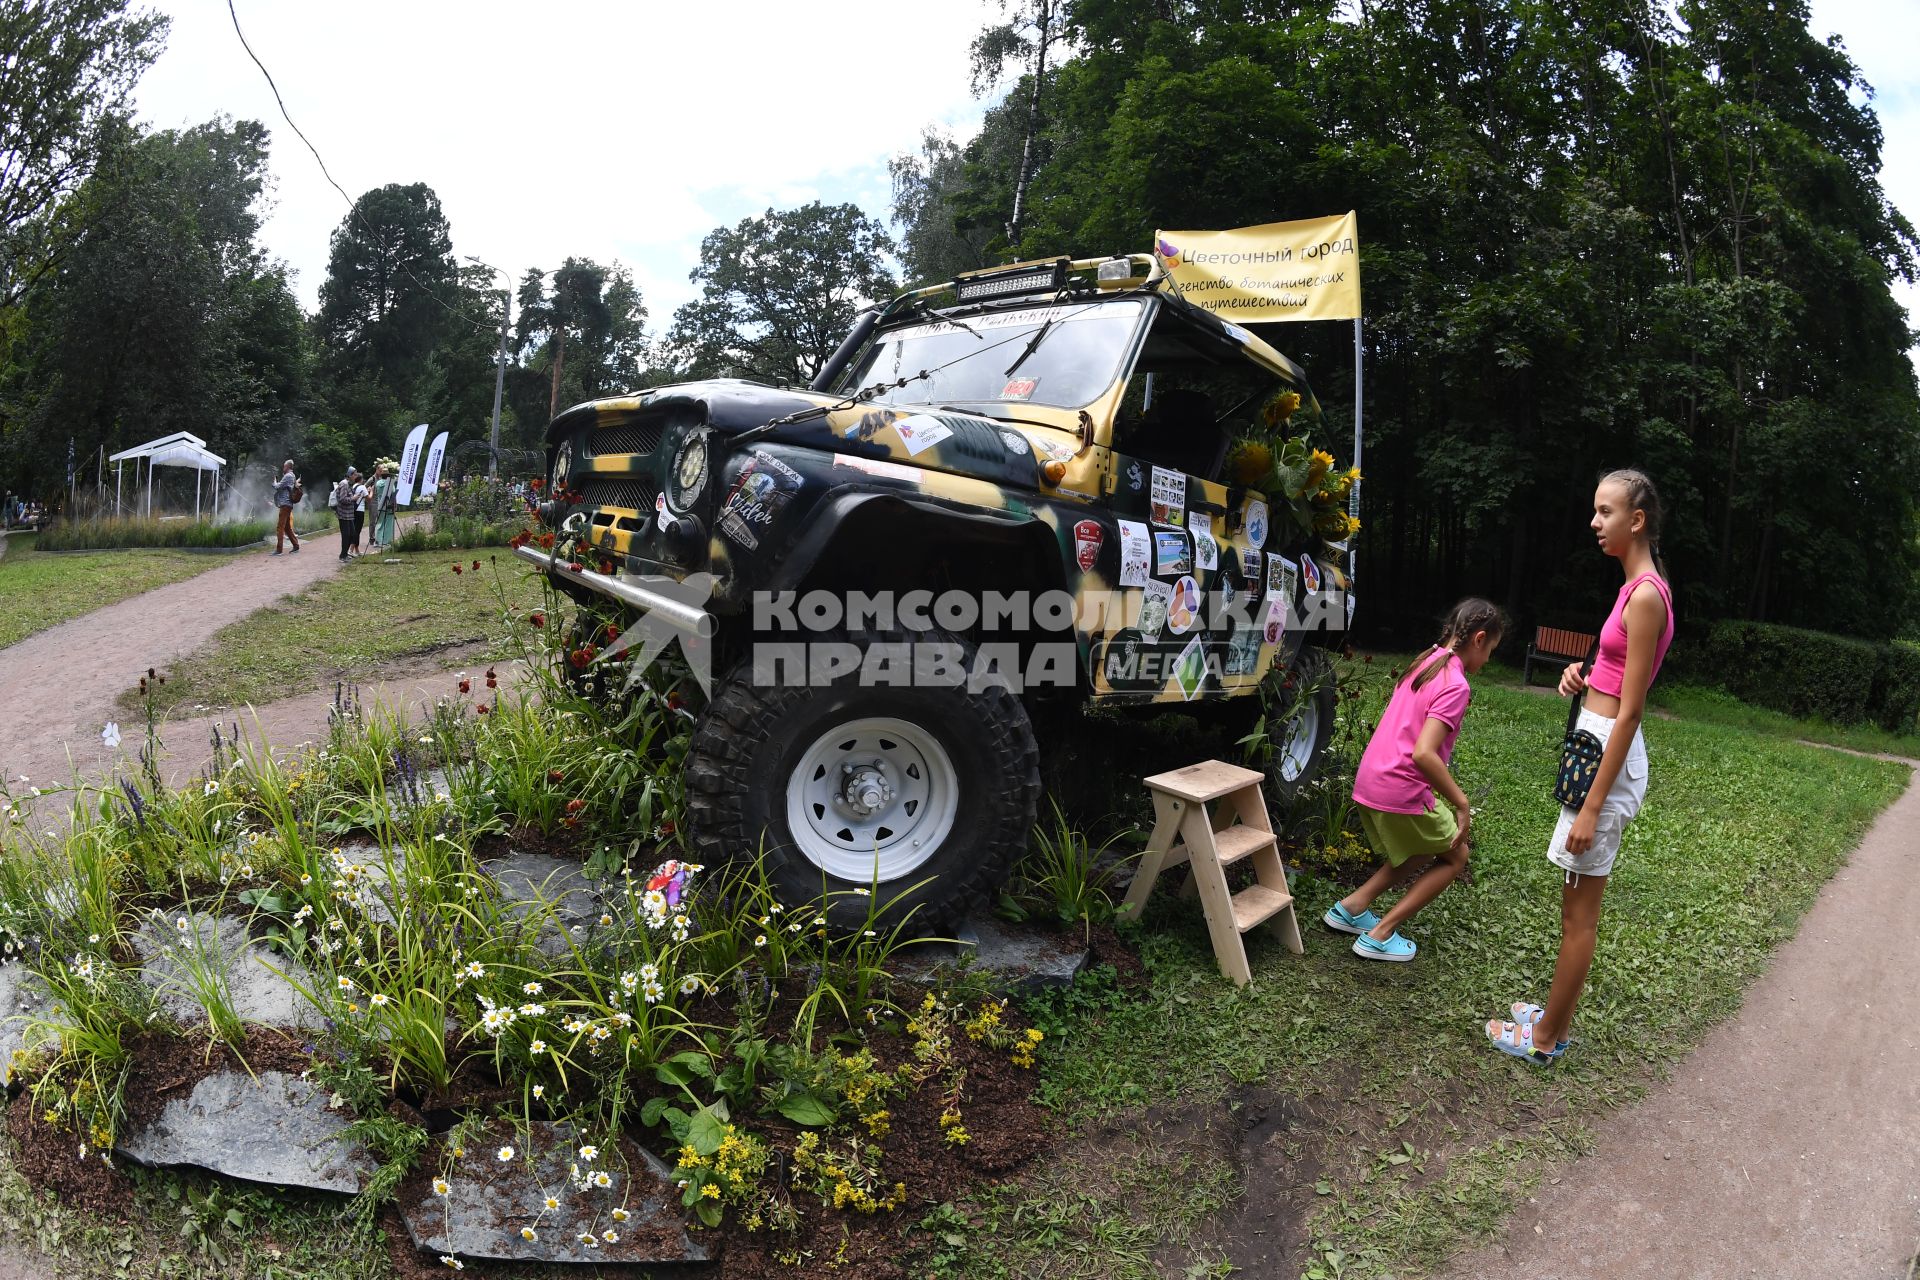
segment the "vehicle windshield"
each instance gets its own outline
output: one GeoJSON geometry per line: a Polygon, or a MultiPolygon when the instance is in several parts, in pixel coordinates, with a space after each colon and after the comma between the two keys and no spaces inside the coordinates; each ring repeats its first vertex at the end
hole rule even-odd
{"type": "Polygon", "coordinates": [[[878,335],[861,361],[852,367],[842,387],[847,391],[911,378],[907,385],[877,394],[876,402],[900,404],[956,404],[1030,403],[1080,409],[1112,387],[1128,349],[1143,305],[1136,299],[1109,302],[1040,306],[965,317],[958,322],[932,322],[888,330],[878,335]]]}

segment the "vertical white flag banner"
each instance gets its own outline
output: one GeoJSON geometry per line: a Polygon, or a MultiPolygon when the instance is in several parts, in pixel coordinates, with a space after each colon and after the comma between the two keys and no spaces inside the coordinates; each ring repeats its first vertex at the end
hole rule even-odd
{"type": "Polygon", "coordinates": [[[423,423],[416,426],[406,438],[399,465],[397,504],[403,506],[410,505],[413,495],[415,478],[419,465],[428,425],[423,423]]]}
{"type": "Polygon", "coordinates": [[[450,433],[444,431],[434,437],[429,448],[420,486],[419,497],[423,500],[434,495],[437,490],[441,472],[445,447],[450,433]]]}

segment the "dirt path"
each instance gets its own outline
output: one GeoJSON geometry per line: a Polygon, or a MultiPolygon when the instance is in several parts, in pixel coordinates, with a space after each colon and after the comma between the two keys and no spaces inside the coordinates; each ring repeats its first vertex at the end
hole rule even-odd
{"type": "Polygon", "coordinates": [[[1574,1280],[1585,1277],[1851,1277],[1860,1280],[1910,1280],[1920,1242],[1920,950],[1913,945],[1911,923],[1920,917],[1920,881],[1913,858],[1920,845],[1919,774],[1899,800],[1882,814],[1750,991],[1739,1014],[1721,1026],[1642,1103],[1601,1124],[1597,1150],[1567,1167],[1510,1220],[1502,1241],[1459,1258],[1441,1274],[1454,1280],[1574,1280]]]}
{"type": "MultiPolygon", "coordinates": [[[[107,719],[121,719],[113,700],[149,667],[161,668],[205,645],[220,628],[338,571],[337,543],[316,537],[300,555],[273,556],[265,551],[241,553],[230,564],[113,604],[0,649],[0,708],[5,708],[5,733],[0,738],[0,768],[10,780],[25,774],[38,783],[65,780],[70,776],[69,760],[85,774],[95,774],[110,756],[99,735],[107,719]]],[[[133,726],[122,723],[129,739],[138,736],[133,726]]]]}

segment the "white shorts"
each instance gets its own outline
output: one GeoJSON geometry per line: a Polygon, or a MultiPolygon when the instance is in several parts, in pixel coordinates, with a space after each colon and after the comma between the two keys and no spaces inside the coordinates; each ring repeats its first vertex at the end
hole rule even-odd
{"type": "MultiPolygon", "coordinates": [[[[1565,844],[1579,811],[1563,806],[1547,852],[1549,861],[1572,875],[1605,877],[1611,873],[1626,826],[1636,817],[1646,794],[1648,771],[1646,749],[1641,735],[1637,729],[1626,759],[1604,801],[1588,851],[1578,855],[1567,852],[1565,844]]],[[[1574,727],[1592,732],[1604,745],[1608,742],[1617,721],[1582,708],[1574,727]]]]}

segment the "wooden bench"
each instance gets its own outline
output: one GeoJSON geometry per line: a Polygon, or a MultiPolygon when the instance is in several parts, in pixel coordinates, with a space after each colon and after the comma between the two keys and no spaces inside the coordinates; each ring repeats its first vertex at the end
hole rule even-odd
{"type": "Polygon", "coordinates": [[[1594,645],[1595,636],[1562,629],[1542,626],[1536,628],[1533,641],[1527,651],[1523,665],[1523,685],[1531,683],[1531,665],[1536,660],[1546,661],[1551,660],[1559,663],[1584,661],[1594,645]]]}

